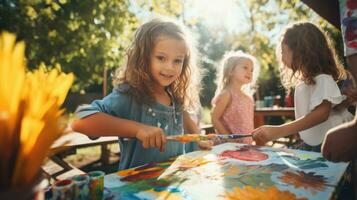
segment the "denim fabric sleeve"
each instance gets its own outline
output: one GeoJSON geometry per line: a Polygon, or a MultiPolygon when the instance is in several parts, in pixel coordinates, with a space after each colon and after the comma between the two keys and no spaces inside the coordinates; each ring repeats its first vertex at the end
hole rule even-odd
{"type": "Polygon", "coordinates": [[[84,118],[96,113],[101,112],[114,116],[120,117],[123,118],[128,118],[128,115],[130,110],[130,106],[131,98],[126,94],[120,92],[116,90],[112,90],[114,91],[107,96],[100,100],[96,100],[91,103],[90,105],[83,105],[78,107],[76,111],[76,114],[78,118],[84,118]]]}

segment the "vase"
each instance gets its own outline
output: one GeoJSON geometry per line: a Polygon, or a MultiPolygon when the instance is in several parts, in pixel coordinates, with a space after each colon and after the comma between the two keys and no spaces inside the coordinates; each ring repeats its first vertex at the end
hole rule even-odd
{"type": "Polygon", "coordinates": [[[0,190],[0,199],[3,200],[14,200],[12,199],[21,200],[44,200],[43,183],[44,185],[46,180],[47,181],[42,174],[37,176],[35,180],[30,184],[26,186],[17,187],[6,190],[0,190]]]}

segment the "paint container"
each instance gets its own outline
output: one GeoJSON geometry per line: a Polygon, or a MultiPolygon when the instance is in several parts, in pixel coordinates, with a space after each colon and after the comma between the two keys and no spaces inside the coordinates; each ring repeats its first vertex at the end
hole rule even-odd
{"type": "Polygon", "coordinates": [[[60,180],[54,183],[52,190],[53,190],[53,199],[56,200],[69,200],[73,199],[74,193],[73,186],[74,184],[72,180],[66,179],[64,180],[60,180]]]}
{"type": "Polygon", "coordinates": [[[82,175],[77,175],[72,177],[72,181],[74,182],[74,199],[77,200],[85,200],[89,199],[89,176],[86,174],[80,174],[82,175]]]}
{"type": "Polygon", "coordinates": [[[261,108],[265,107],[265,104],[263,100],[257,100],[255,103],[256,108],[261,108]]]}
{"type": "Polygon", "coordinates": [[[89,182],[90,199],[93,200],[102,200],[104,191],[104,177],[105,173],[102,171],[92,171],[88,173],[89,177],[89,182]]]}
{"type": "Polygon", "coordinates": [[[264,103],[265,107],[272,107],[273,105],[273,97],[271,96],[265,96],[264,99],[264,103]]]}

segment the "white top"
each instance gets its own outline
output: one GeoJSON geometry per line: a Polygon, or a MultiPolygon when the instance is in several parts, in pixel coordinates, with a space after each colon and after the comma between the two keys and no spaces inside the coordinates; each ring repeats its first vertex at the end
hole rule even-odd
{"type": "MultiPolygon", "coordinates": [[[[331,75],[324,74],[320,74],[314,78],[316,84],[312,85],[308,85],[304,83],[298,84],[295,88],[294,103],[295,101],[295,118],[297,119],[308,114],[317,106],[321,104],[324,99],[332,103],[332,107],[342,102],[347,96],[342,95],[340,91],[338,86],[331,75]]],[[[342,123],[347,122],[353,119],[353,115],[345,109],[337,112],[333,109],[331,109],[329,117],[326,121],[310,128],[299,132],[301,139],[307,144],[311,146],[316,146],[321,144],[327,131],[332,128],[342,123]]]]}

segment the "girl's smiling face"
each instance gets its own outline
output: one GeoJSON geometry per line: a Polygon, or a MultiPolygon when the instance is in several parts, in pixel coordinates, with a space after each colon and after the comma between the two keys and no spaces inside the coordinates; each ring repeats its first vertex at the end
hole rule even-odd
{"type": "Polygon", "coordinates": [[[181,74],[183,67],[184,61],[187,51],[184,41],[168,36],[159,36],[156,40],[154,47],[151,54],[150,61],[150,69],[151,75],[155,82],[155,86],[163,89],[173,83],[181,74]]]}

